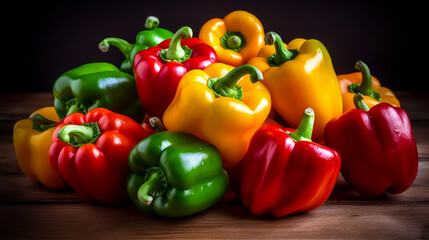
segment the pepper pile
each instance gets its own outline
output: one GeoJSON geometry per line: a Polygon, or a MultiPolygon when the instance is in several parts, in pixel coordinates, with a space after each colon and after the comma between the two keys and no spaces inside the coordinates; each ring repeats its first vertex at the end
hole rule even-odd
{"type": "Polygon", "coordinates": [[[278,218],[293,213],[306,212],[321,206],[329,197],[340,173],[351,187],[365,197],[376,198],[387,192],[398,194],[407,190],[415,179],[418,167],[418,153],[409,118],[392,91],[382,87],[363,61],[357,61],[354,74],[336,75],[329,53],[319,40],[295,38],[286,45],[278,34],[272,31],[265,33],[263,26],[257,17],[247,11],[233,11],[224,17],[208,20],[202,27],[197,38],[190,27],[184,26],[174,33],[159,27],[159,20],[154,17],[147,17],[146,29],[137,34],[135,45],[119,38],[109,37],[100,42],[99,47],[105,53],[112,45],[124,53],[125,59],[119,68],[109,63],[87,63],[70,70],[58,77],[53,85],[54,105],[36,111],[27,119],[18,121],[14,126],[13,139],[18,164],[26,176],[52,190],[59,190],[71,187],[84,201],[117,204],[134,203],[144,214],[155,214],[166,217],[183,217],[203,211],[225,198],[226,194],[235,193],[254,215],[267,213],[278,218]]]}

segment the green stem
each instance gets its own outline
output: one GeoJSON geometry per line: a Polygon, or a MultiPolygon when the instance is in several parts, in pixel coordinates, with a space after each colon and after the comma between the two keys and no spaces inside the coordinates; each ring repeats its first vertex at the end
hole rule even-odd
{"type": "Polygon", "coordinates": [[[33,129],[38,131],[41,132],[53,127],[58,123],[54,121],[52,121],[37,113],[32,113],[34,114],[30,115],[29,120],[31,120],[33,124],[33,129]]]}
{"type": "Polygon", "coordinates": [[[255,67],[251,65],[245,64],[247,65],[242,65],[237,67],[232,70],[222,78],[210,78],[208,83],[208,87],[212,90],[217,97],[232,97],[241,100],[243,93],[241,87],[237,85],[238,81],[246,74],[250,74],[250,80],[254,83],[259,82],[257,81],[263,80],[263,76],[260,70],[255,67]]]}
{"type": "Polygon", "coordinates": [[[350,92],[355,93],[360,93],[366,96],[368,96],[373,98],[376,100],[380,102],[381,98],[380,94],[379,94],[373,90],[372,81],[372,77],[368,66],[363,62],[359,60],[355,64],[355,69],[360,72],[362,73],[362,77],[361,84],[357,84],[357,83],[350,85],[349,90],[350,88],[350,92]]]}
{"type": "Polygon", "coordinates": [[[355,104],[356,109],[360,109],[365,111],[369,111],[369,107],[367,105],[363,100],[364,99],[364,95],[360,93],[357,93],[353,98],[354,106],[355,104]]]}
{"type": "Polygon", "coordinates": [[[94,123],[85,123],[81,125],[66,125],[60,129],[58,133],[57,138],[66,143],[74,147],[79,147],[88,143],[94,143],[98,138],[101,134],[100,130],[97,123],[93,122],[94,123]]]}
{"type": "Polygon", "coordinates": [[[234,32],[228,31],[221,37],[220,42],[223,48],[237,52],[244,48],[246,44],[246,40],[244,36],[239,32],[234,32]]]}
{"type": "Polygon", "coordinates": [[[267,45],[274,45],[276,50],[276,53],[271,56],[271,60],[269,59],[270,60],[272,65],[280,66],[281,65],[287,61],[292,60],[297,56],[298,52],[297,50],[289,50],[285,47],[283,42],[281,38],[277,33],[273,32],[267,32],[265,36],[265,41],[267,45]]]}
{"type": "Polygon", "coordinates": [[[182,62],[189,58],[192,52],[193,51],[189,48],[185,46],[182,47],[181,44],[182,39],[187,38],[187,39],[192,38],[193,34],[192,29],[186,26],[181,28],[173,35],[169,47],[166,51],[164,48],[162,52],[161,50],[160,57],[165,61],[175,61],[182,62]]]}
{"type": "Polygon", "coordinates": [[[166,190],[167,186],[167,182],[166,177],[163,171],[158,167],[153,167],[146,170],[145,181],[145,183],[141,185],[137,193],[137,196],[139,200],[140,201],[144,204],[149,205],[152,203],[154,197],[157,197],[163,194],[166,190]]]}
{"type": "Polygon", "coordinates": [[[306,108],[303,114],[303,117],[297,129],[289,134],[289,136],[293,138],[296,141],[311,141],[312,134],[314,123],[314,119],[315,117],[313,109],[309,108],[306,108]]]}
{"type": "Polygon", "coordinates": [[[70,114],[78,112],[79,113],[86,114],[87,112],[87,110],[85,106],[76,99],[78,98],[74,98],[69,100],[66,102],[66,116],[70,115],[70,114]]]}
{"type": "Polygon", "coordinates": [[[119,49],[125,57],[125,58],[129,58],[131,50],[132,50],[133,46],[133,45],[127,42],[126,40],[118,38],[110,37],[112,38],[107,38],[101,41],[98,46],[99,48],[102,52],[106,52],[109,51],[111,45],[119,49]]]}
{"type": "Polygon", "coordinates": [[[358,90],[358,92],[364,95],[370,96],[371,95],[373,91],[372,84],[372,79],[370,71],[368,67],[365,63],[361,61],[357,61],[355,65],[355,68],[356,70],[361,72],[362,74],[362,79],[361,84],[358,90]]]}
{"type": "Polygon", "coordinates": [[[159,19],[157,17],[153,16],[148,16],[145,23],[145,28],[149,30],[151,30],[158,27],[159,25],[159,19]]]}

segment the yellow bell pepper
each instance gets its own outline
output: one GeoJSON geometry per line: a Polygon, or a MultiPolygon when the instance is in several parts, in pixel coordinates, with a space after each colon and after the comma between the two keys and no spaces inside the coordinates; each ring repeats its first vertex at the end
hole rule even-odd
{"type": "Polygon", "coordinates": [[[236,68],[222,63],[213,63],[203,70],[191,70],[183,76],[178,86],[175,97],[163,115],[163,121],[166,129],[170,131],[180,131],[190,133],[213,144],[218,150],[222,158],[224,167],[229,168],[233,166],[243,158],[247,150],[252,135],[264,122],[270,112],[271,106],[270,93],[263,84],[257,81],[263,79],[260,71],[251,65],[243,65],[236,68]]]}
{"type": "Polygon", "coordinates": [[[253,57],[256,57],[259,51],[264,45],[264,30],[262,25],[258,18],[249,12],[238,10],[230,13],[222,19],[218,18],[213,18],[205,23],[200,30],[199,37],[205,43],[213,47],[217,54],[219,62],[234,66],[239,66],[244,64],[253,57]]]}
{"type": "Polygon", "coordinates": [[[313,39],[308,40],[299,38],[292,40],[289,44],[285,45],[278,34],[270,32],[266,34],[265,40],[267,45],[261,50],[259,56],[252,59],[247,63],[255,66],[263,73],[264,79],[263,83],[269,90],[271,94],[273,107],[276,113],[280,115],[287,124],[294,128],[298,127],[305,109],[312,108],[315,113],[315,121],[312,139],[317,142],[322,141],[324,128],[326,124],[329,120],[342,114],[342,98],[340,86],[328,52],[324,46],[320,41],[313,39]]]}
{"type": "Polygon", "coordinates": [[[55,129],[54,125],[59,119],[53,106],[43,108],[36,111],[27,119],[20,120],[15,123],[13,130],[13,142],[17,161],[20,168],[24,174],[35,182],[43,184],[46,187],[53,190],[61,190],[67,188],[68,185],[54,168],[50,165],[49,158],[49,149],[52,143],[52,136],[55,129]]]}
{"type": "Polygon", "coordinates": [[[400,107],[400,103],[393,92],[389,88],[382,87],[378,79],[371,75],[370,71],[368,67],[365,63],[361,61],[357,61],[355,65],[355,69],[359,71],[347,74],[341,74],[337,76],[341,87],[343,103],[343,112],[356,108],[353,99],[356,93],[361,93],[364,97],[363,102],[370,108],[382,102],[388,103],[395,107],[400,107]]]}

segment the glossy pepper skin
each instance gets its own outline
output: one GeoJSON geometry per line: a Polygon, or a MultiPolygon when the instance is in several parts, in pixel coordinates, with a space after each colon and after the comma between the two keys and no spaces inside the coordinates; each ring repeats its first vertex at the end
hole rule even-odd
{"type": "Polygon", "coordinates": [[[50,190],[60,190],[65,189],[69,186],[61,176],[50,164],[49,159],[49,151],[52,141],[52,135],[55,129],[55,125],[59,120],[54,108],[53,106],[39,109],[30,115],[29,119],[22,119],[15,123],[13,130],[13,142],[17,161],[20,168],[24,174],[35,182],[40,183],[50,190]]]}
{"type": "Polygon", "coordinates": [[[132,119],[124,115],[115,113],[107,109],[101,108],[97,108],[89,111],[86,115],[79,113],[74,113],[66,117],[61,124],[57,126],[53,134],[52,140],[52,144],[49,150],[49,159],[51,164],[63,177],[83,200],[89,202],[101,202],[107,204],[119,204],[124,203],[129,200],[126,188],[126,181],[129,173],[128,162],[128,156],[130,151],[136,144],[149,135],[141,125],[132,119]]]}
{"type": "Polygon", "coordinates": [[[341,87],[343,102],[343,112],[356,108],[353,101],[355,94],[360,93],[364,95],[364,101],[369,108],[370,108],[379,103],[382,102],[388,103],[396,107],[400,107],[400,103],[393,92],[385,87],[381,87],[380,83],[377,78],[371,75],[370,71],[368,67],[365,63],[361,61],[356,61],[355,68],[358,72],[347,74],[337,75],[341,87]]]}
{"type": "Polygon", "coordinates": [[[247,63],[257,67],[263,73],[264,77],[263,83],[270,91],[272,99],[273,108],[283,119],[287,124],[293,128],[297,128],[300,122],[303,111],[309,107],[313,109],[316,115],[314,127],[313,138],[314,142],[319,142],[323,140],[323,131],[326,124],[331,118],[338,116],[342,114],[342,96],[340,86],[328,51],[320,41],[313,39],[308,40],[302,39],[295,39],[290,42],[286,48],[279,35],[273,32],[268,32],[265,38],[267,45],[274,45],[275,52],[270,51],[271,47],[261,50],[261,55],[252,59],[247,63]],[[271,56],[267,56],[270,52],[271,56]]]}
{"type": "Polygon", "coordinates": [[[111,45],[117,48],[122,52],[125,57],[125,59],[120,66],[120,70],[129,74],[133,74],[133,61],[136,54],[140,51],[156,45],[165,40],[173,37],[173,33],[170,31],[163,28],[159,28],[159,19],[153,16],[149,16],[146,20],[145,25],[146,30],[139,32],[136,37],[136,42],[133,44],[131,44],[124,39],[112,37],[106,38],[99,43],[99,49],[103,52],[109,51],[111,45]]]}
{"type": "Polygon", "coordinates": [[[163,116],[164,124],[167,130],[188,132],[205,140],[215,145],[222,157],[224,167],[228,168],[233,166],[242,159],[247,149],[252,135],[264,122],[270,112],[271,106],[270,92],[258,81],[262,79],[262,74],[254,66],[244,65],[236,68],[222,63],[215,63],[202,70],[193,70],[184,75],[179,84],[175,97],[163,116]]]}
{"type": "Polygon", "coordinates": [[[61,119],[74,112],[80,112],[84,114],[88,111],[95,108],[106,108],[113,111],[130,117],[139,122],[143,120],[144,112],[138,96],[134,76],[120,71],[117,67],[108,63],[88,63],[63,73],[55,82],[53,86],[54,100],[54,104],[57,114],[61,119]]]}
{"type": "Polygon", "coordinates": [[[148,137],[143,140],[131,150],[129,157],[129,166],[131,170],[128,180],[127,187],[129,195],[136,206],[143,212],[147,214],[155,214],[166,217],[183,217],[200,212],[208,208],[220,200],[225,193],[228,187],[228,176],[222,167],[222,161],[219,154],[214,146],[190,134],[179,132],[165,132],[167,131],[154,134],[148,137]]]}
{"type": "Polygon", "coordinates": [[[211,45],[215,50],[217,54],[219,62],[234,66],[236,67],[247,63],[252,57],[256,57],[261,48],[264,46],[264,30],[263,26],[258,18],[252,14],[246,11],[238,10],[230,13],[222,19],[218,18],[214,18],[206,22],[202,27],[199,33],[199,38],[207,44],[211,45]]]}
{"type": "Polygon", "coordinates": [[[203,69],[209,65],[217,61],[216,53],[212,47],[204,43],[197,38],[192,38],[192,29],[188,27],[183,27],[175,33],[172,39],[165,40],[155,47],[148,48],[137,53],[134,60],[134,70],[136,78],[137,89],[141,102],[149,117],[156,117],[161,119],[165,110],[171,102],[173,98],[180,80],[185,73],[193,69],[203,69]]]}
{"type": "Polygon", "coordinates": [[[312,122],[314,121],[314,113],[310,108],[304,111],[304,117],[298,129],[284,129],[278,126],[268,124],[261,127],[253,136],[247,153],[243,160],[243,170],[240,189],[240,196],[243,203],[256,216],[267,212],[273,216],[280,217],[293,213],[307,212],[321,206],[328,198],[333,189],[339,174],[341,163],[340,155],[334,150],[311,141],[312,122]]]}
{"type": "Polygon", "coordinates": [[[327,125],[325,129],[325,141],[327,145],[338,151],[342,158],[342,163],[341,174],[350,186],[364,197],[375,198],[380,196],[386,191],[392,194],[398,194],[407,190],[412,184],[416,177],[418,169],[418,154],[416,144],[409,119],[405,111],[398,107],[394,107],[386,103],[382,103],[375,105],[370,110],[363,101],[363,96],[359,94],[355,96],[356,108],[345,112],[342,116],[332,119],[327,125]]]}

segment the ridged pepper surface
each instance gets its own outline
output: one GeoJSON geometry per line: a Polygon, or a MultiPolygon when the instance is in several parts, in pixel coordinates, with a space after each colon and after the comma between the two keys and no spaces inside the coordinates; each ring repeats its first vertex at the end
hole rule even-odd
{"type": "Polygon", "coordinates": [[[333,119],[328,123],[325,129],[325,143],[340,153],[342,160],[341,174],[351,187],[363,196],[372,198],[379,197],[386,191],[394,194],[398,194],[407,190],[412,184],[416,177],[418,169],[418,154],[416,144],[408,116],[402,108],[396,107],[386,103],[380,103],[374,106],[370,110],[363,100],[363,94],[358,94],[353,98],[357,109],[352,109],[346,112],[341,116],[333,119]]]}
{"type": "Polygon", "coordinates": [[[272,99],[273,108],[290,127],[297,128],[300,122],[303,111],[307,108],[312,108],[315,113],[315,120],[313,136],[314,141],[319,142],[323,140],[323,131],[326,124],[331,118],[338,116],[342,114],[342,96],[340,86],[328,51],[320,41],[313,39],[307,40],[298,38],[291,41],[286,47],[279,35],[273,32],[267,32],[265,40],[267,45],[267,49],[262,49],[259,57],[252,58],[248,63],[257,67],[264,74],[264,80],[262,83],[269,89],[272,99]],[[274,48],[268,45],[274,45],[274,48]]]}
{"type": "Polygon", "coordinates": [[[129,201],[126,185],[127,177],[130,171],[128,167],[128,159],[129,153],[135,145],[150,134],[138,123],[132,119],[124,115],[116,113],[104,108],[96,108],[91,110],[85,115],[78,113],[74,113],[67,116],[62,123],[56,126],[52,139],[52,144],[49,150],[49,160],[54,169],[60,173],[61,175],[84,201],[93,202],[101,202],[107,204],[121,204],[129,201]]]}
{"type": "Polygon", "coordinates": [[[56,170],[50,165],[49,158],[49,149],[52,143],[52,136],[56,125],[59,119],[53,106],[39,109],[30,115],[29,119],[22,119],[15,123],[13,130],[13,143],[18,164],[24,174],[35,182],[40,183],[49,189],[56,190],[61,190],[67,188],[68,184],[56,170]]]}
{"type": "Polygon", "coordinates": [[[161,121],[164,112],[171,102],[175,94],[179,82],[183,75],[187,72],[194,69],[203,69],[209,65],[217,61],[217,57],[216,53],[212,47],[204,43],[199,39],[192,36],[192,29],[188,27],[183,27],[175,33],[172,39],[165,40],[158,45],[138,52],[135,57],[133,65],[139,97],[143,106],[149,117],[158,117],[161,121]]]}
{"type": "Polygon", "coordinates": [[[215,145],[222,157],[224,167],[228,168],[233,166],[240,161],[246,152],[252,135],[265,121],[271,109],[271,101],[270,94],[263,84],[257,81],[262,80],[262,75],[260,71],[251,65],[242,65],[236,68],[222,63],[215,63],[202,70],[193,70],[185,74],[180,82],[175,96],[172,102],[165,112],[163,119],[166,129],[170,131],[183,131],[194,135],[215,145]]]}
{"type": "Polygon", "coordinates": [[[133,75],[121,71],[112,64],[100,62],[101,63],[88,63],[67,71],[57,78],[53,86],[54,102],[55,109],[60,119],[62,119],[68,115],[75,112],[79,112],[84,114],[88,111],[95,108],[106,108],[117,113],[123,114],[141,123],[145,113],[140,102],[137,92],[136,83],[133,75]]]}
{"type": "Polygon", "coordinates": [[[297,129],[287,129],[271,124],[264,125],[253,135],[248,151],[243,160],[243,170],[240,189],[240,196],[243,203],[256,216],[267,212],[273,216],[280,217],[293,213],[307,212],[320,206],[327,200],[331,193],[338,177],[341,165],[340,155],[334,150],[311,141],[311,134],[314,121],[314,113],[311,108],[304,110],[304,118],[297,129]]]}
{"type": "Polygon", "coordinates": [[[200,39],[214,48],[218,57],[218,61],[236,67],[247,63],[252,57],[256,57],[261,48],[264,46],[264,30],[263,26],[257,17],[246,11],[238,10],[230,13],[222,19],[218,18],[214,18],[206,22],[201,28],[199,35],[200,39]]]}
{"type": "Polygon", "coordinates": [[[156,214],[165,217],[184,217],[205,210],[220,200],[228,188],[228,176],[222,167],[222,161],[219,154],[214,146],[190,134],[179,132],[164,131],[151,135],[143,140],[131,150],[129,157],[129,167],[131,171],[127,183],[127,189],[130,197],[139,210],[147,214],[156,214]]]}

